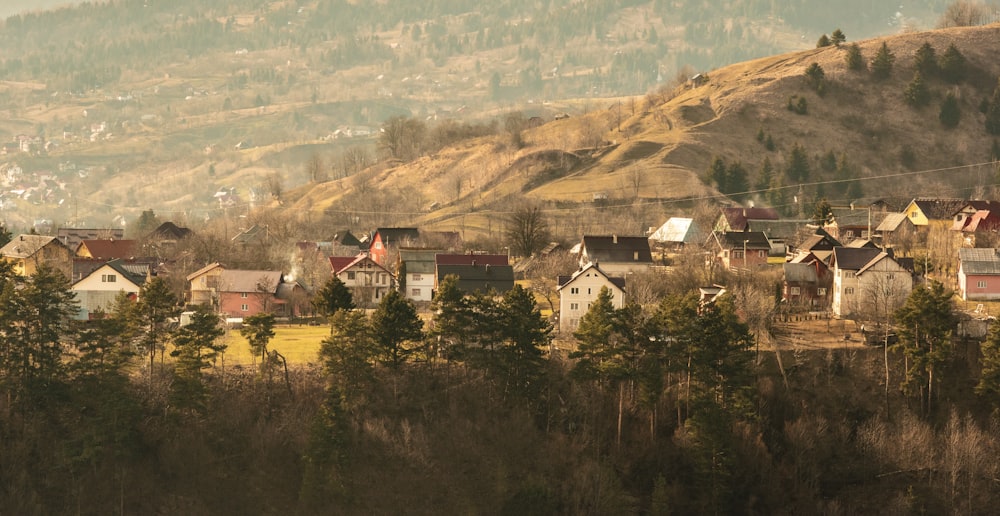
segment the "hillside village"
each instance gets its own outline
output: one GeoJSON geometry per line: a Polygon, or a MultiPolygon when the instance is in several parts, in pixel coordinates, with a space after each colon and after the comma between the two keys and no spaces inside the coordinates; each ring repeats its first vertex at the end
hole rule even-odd
{"type": "MultiPolygon", "coordinates": [[[[933,198],[881,199],[868,206],[832,206],[822,201],[813,220],[783,219],[776,209],[760,207],[722,207],[709,226],[690,217],[672,217],[646,235],[584,235],[573,245],[548,244],[529,256],[511,256],[512,243],[501,247],[502,254],[465,245],[459,233],[384,226],[367,232],[340,231],[332,241],[300,241],[277,254],[292,257],[279,269],[267,269],[267,263],[244,262],[237,267],[218,262],[201,263],[179,260],[188,251],[183,242],[197,232],[166,222],[140,238],[126,239],[123,229],[58,228],[53,235],[33,234],[13,235],[0,252],[19,274],[30,275],[43,264],[65,272],[81,305],[77,318],[83,320],[108,311],[120,290],[137,297],[147,278],[167,276],[186,306],[206,304],[233,324],[265,311],[287,319],[313,317],[312,296],[331,276],[351,290],[355,307],[374,308],[391,289],[426,311],[441,280],[454,274],[463,293],[502,295],[519,282],[531,287],[564,338],[569,338],[603,287],[611,291],[617,309],[629,302],[656,303],[655,297],[633,295],[632,281],[649,282],[651,276],[676,277],[679,263],[695,257],[696,269],[685,268],[683,273],[705,280],[701,290],[717,294],[742,276],[762,275],[781,284],[772,316],[802,313],[868,323],[888,322],[915,286],[932,280],[946,284],[975,316],[989,316],[988,302],[1000,298],[1000,256],[994,249],[1000,227],[1000,202],[933,198]],[[536,270],[539,261],[557,257],[563,268],[536,270]],[[553,285],[553,292],[542,293],[545,283],[553,285]],[[305,267],[313,272],[309,278],[300,275],[305,267]]],[[[230,245],[247,251],[281,241],[256,224],[232,237],[230,245]]]]}

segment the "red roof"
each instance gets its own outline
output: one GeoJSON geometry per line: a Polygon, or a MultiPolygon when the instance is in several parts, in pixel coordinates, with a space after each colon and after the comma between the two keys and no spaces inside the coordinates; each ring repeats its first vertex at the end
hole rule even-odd
{"type": "Polygon", "coordinates": [[[343,270],[352,264],[357,260],[359,256],[364,256],[363,255],[349,256],[332,256],[329,258],[333,273],[336,274],[343,270]]]}
{"type": "Polygon", "coordinates": [[[94,240],[82,240],[77,250],[78,255],[81,249],[87,249],[91,257],[98,259],[109,260],[117,258],[130,258],[134,256],[135,240],[111,240],[98,239],[94,240]]]}

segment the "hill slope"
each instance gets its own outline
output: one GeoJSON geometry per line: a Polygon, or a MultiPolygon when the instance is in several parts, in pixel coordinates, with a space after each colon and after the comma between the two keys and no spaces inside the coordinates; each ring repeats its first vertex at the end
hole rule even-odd
{"type": "Polygon", "coordinates": [[[826,197],[836,204],[888,196],[911,197],[924,195],[979,197],[991,194],[994,181],[990,166],[962,167],[990,161],[996,138],[986,133],[980,105],[996,88],[1000,65],[993,57],[1000,51],[1000,26],[946,29],[857,42],[867,64],[884,41],[896,59],[889,79],[876,80],[868,70],[848,71],[845,59],[848,46],[820,48],[749,61],[715,70],[702,85],[690,84],[638,98],[612,99],[582,115],[554,121],[523,131],[521,149],[499,136],[468,140],[412,162],[309,188],[299,196],[292,208],[323,207],[328,213],[355,214],[384,210],[380,221],[406,220],[470,232],[470,236],[488,236],[497,230],[496,221],[524,199],[542,203],[566,234],[599,231],[636,232],[700,201],[730,202],[705,183],[706,172],[716,156],[729,165],[738,162],[748,171],[749,186],[759,183],[761,163],[768,159],[774,170],[773,190],[738,196],[778,206],[790,215],[809,213],[816,198],[826,197]],[[955,85],[939,77],[926,78],[932,101],[922,109],[906,105],[904,91],[915,75],[914,54],[926,41],[940,56],[952,44],[964,55],[968,64],[965,80],[955,85]],[[940,102],[948,92],[957,97],[962,119],[954,129],[944,128],[938,119],[940,102]],[[804,150],[810,169],[805,175],[786,170],[793,147],[804,150]],[[825,70],[824,95],[818,94],[803,73],[814,62],[825,70]],[[357,202],[358,195],[391,200],[381,207],[357,202]],[[805,98],[806,114],[799,114],[787,108],[805,98]]]}

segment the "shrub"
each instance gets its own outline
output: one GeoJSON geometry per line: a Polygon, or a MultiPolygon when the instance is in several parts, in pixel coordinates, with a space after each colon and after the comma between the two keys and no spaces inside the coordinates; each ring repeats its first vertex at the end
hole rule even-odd
{"type": "Polygon", "coordinates": [[[941,105],[939,116],[939,120],[942,125],[947,128],[953,128],[957,126],[961,117],[961,113],[957,99],[953,93],[948,93],[941,105]]]}

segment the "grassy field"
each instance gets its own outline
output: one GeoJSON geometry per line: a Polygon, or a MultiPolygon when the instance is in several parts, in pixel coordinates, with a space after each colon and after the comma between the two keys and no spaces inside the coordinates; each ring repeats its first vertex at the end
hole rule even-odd
{"type": "MultiPolygon", "coordinates": [[[[322,340],[329,334],[329,326],[325,325],[318,326],[296,325],[280,325],[275,328],[275,336],[269,345],[269,349],[276,350],[284,356],[290,364],[302,365],[318,363],[318,354],[322,340]]],[[[226,366],[233,365],[251,366],[255,359],[251,355],[247,341],[240,335],[239,330],[230,330],[224,339],[228,346],[225,353],[226,366]]]]}

